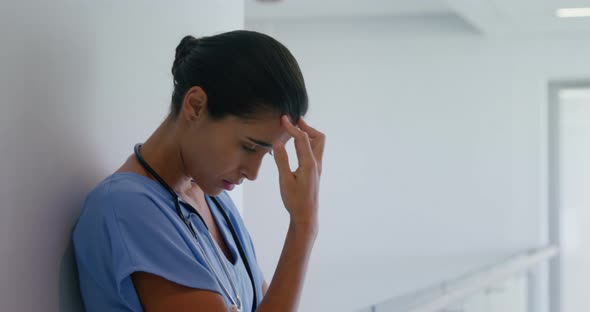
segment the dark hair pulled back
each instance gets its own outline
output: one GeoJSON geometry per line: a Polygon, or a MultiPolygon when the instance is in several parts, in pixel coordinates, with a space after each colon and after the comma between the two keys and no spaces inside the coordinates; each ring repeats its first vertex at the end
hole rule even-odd
{"type": "Polygon", "coordinates": [[[174,84],[170,114],[176,119],[180,111],[185,94],[192,86],[199,86],[206,92],[208,99],[207,109],[210,116],[217,119],[230,115],[248,119],[260,113],[286,114],[295,122],[308,111],[308,99],[303,77],[297,62],[287,48],[276,40],[267,35],[256,32],[239,30],[206,37],[196,38],[192,36],[185,36],[180,42],[176,49],[175,59],[172,68],[174,84]]]}

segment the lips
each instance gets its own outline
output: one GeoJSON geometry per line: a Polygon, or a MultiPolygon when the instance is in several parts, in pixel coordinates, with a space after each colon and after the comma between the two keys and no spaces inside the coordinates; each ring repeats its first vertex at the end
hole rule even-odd
{"type": "Polygon", "coordinates": [[[222,180],[225,182],[230,183],[228,184],[240,185],[241,183],[241,181],[237,182],[233,182],[229,180],[222,180]]]}
{"type": "Polygon", "coordinates": [[[238,183],[233,183],[226,180],[223,180],[223,184],[224,188],[225,189],[229,191],[233,190],[234,188],[237,184],[238,183]]]}

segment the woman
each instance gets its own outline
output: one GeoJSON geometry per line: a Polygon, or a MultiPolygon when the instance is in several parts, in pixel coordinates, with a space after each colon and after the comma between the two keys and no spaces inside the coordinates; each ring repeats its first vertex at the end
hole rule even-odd
{"type": "Polygon", "coordinates": [[[187,35],[178,45],[172,69],[174,84],[170,114],[145,143],[136,145],[134,152],[118,170],[103,181],[88,195],[73,237],[82,295],[87,311],[296,311],[308,260],[318,231],[318,190],[325,136],[302,120],[308,108],[305,84],[297,63],[285,46],[270,37],[256,32],[235,31],[198,39],[187,35]],[[241,218],[227,193],[245,179],[255,180],[262,160],[266,154],[273,154],[279,173],[281,197],[290,217],[290,223],[281,256],[271,283],[267,284],[257,263],[253,244],[241,218]],[[299,165],[293,173],[283,144],[293,137],[299,165]]]}

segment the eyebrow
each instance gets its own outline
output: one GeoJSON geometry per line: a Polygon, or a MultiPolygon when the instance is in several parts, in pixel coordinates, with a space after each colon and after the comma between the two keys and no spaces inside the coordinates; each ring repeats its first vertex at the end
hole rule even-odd
{"type": "Polygon", "coordinates": [[[257,140],[250,137],[247,137],[247,139],[248,139],[256,144],[266,148],[272,148],[272,144],[271,143],[267,143],[263,141],[257,140]]]}

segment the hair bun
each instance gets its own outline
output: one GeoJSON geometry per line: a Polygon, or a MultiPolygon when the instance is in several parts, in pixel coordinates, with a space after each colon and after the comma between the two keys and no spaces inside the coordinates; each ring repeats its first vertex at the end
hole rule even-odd
{"type": "Polygon", "coordinates": [[[190,53],[193,48],[197,45],[198,39],[190,35],[186,35],[180,42],[176,48],[175,55],[175,59],[173,64],[172,73],[175,74],[177,68],[182,62],[190,53]]]}
{"type": "Polygon", "coordinates": [[[195,46],[197,42],[196,38],[190,35],[187,35],[181,40],[176,49],[175,58],[177,59],[181,59],[185,57],[189,54],[191,49],[195,46]]]}

